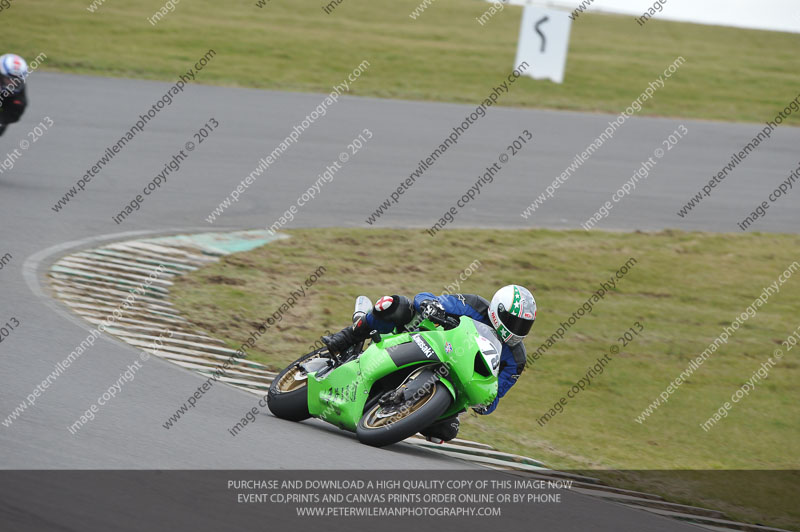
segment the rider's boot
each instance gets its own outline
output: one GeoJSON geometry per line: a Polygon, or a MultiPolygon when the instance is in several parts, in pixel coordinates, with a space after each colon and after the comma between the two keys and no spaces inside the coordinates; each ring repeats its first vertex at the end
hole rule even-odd
{"type": "Polygon", "coordinates": [[[365,318],[363,317],[351,326],[345,328],[338,332],[328,336],[324,336],[320,339],[327,346],[329,351],[333,354],[339,354],[343,353],[349,348],[370,337],[370,329],[367,325],[365,318]]]}

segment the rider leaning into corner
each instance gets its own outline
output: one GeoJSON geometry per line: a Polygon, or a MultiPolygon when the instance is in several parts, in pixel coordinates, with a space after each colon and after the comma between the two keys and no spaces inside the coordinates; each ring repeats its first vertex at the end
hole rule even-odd
{"type": "MultiPolygon", "coordinates": [[[[352,326],[330,336],[324,336],[322,340],[333,354],[342,353],[350,347],[368,338],[373,330],[383,333],[402,330],[405,326],[414,321],[415,315],[425,318],[432,316],[441,318],[467,316],[493,327],[498,337],[503,343],[499,373],[498,394],[493,403],[485,408],[474,408],[477,413],[485,415],[495,411],[499,401],[517,381],[525,366],[526,352],[522,341],[529,332],[536,318],[536,303],[530,291],[520,285],[508,285],[497,291],[490,302],[480,296],[471,294],[460,294],[435,296],[428,292],[418,293],[412,302],[406,297],[397,295],[385,296],[378,300],[373,309],[352,326]]],[[[430,441],[440,443],[455,438],[460,427],[457,415],[437,422],[420,433],[430,441]]]]}
{"type": "Polygon", "coordinates": [[[27,98],[25,88],[25,79],[28,73],[28,67],[24,59],[15,54],[5,54],[0,57],[0,136],[4,132],[8,124],[19,121],[27,105],[27,98]]]}

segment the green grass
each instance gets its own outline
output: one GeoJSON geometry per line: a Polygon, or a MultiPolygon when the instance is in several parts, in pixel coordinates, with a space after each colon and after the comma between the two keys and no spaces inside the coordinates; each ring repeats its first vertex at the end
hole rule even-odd
{"type": "MultiPolygon", "coordinates": [[[[31,58],[44,51],[48,57],[41,69],[111,76],[174,80],[211,47],[219,54],[199,76],[200,83],[299,91],[328,92],[365,59],[370,69],[352,85],[352,94],[396,98],[478,103],[508,75],[514,60],[521,13],[519,7],[507,7],[482,27],[476,20],[490,5],[478,0],[437,0],[416,22],[408,16],[419,0],[376,2],[372,0],[346,0],[329,15],[322,10],[323,0],[272,0],[261,10],[252,2],[184,1],[154,27],[146,20],[164,4],[163,0],[107,0],[94,14],[86,10],[90,0],[18,0],[2,13],[4,48],[31,58]]],[[[523,78],[501,101],[503,105],[620,113],[680,55],[687,61],[644,108],[641,114],[742,121],[765,122],[798,95],[796,50],[800,47],[800,35],[686,24],[654,20],[640,28],[631,17],[583,14],[573,25],[566,79],[563,85],[523,78]]],[[[796,114],[787,123],[800,124],[796,114]]]]}
{"type": "Polygon", "coordinates": [[[631,256],[638,261],[616,288],[527,371],[491,417],[464,416],[462,436],[483,441],[504,450],[536,457],[555,467],[581,469],[665,470],[663,474],[596,472],[591,474],[672,495],[673,500],[711,505],[739,518],[785,526],[800,520],[789,475],[754,489],[701,473],[692,478],[672,472],[685,469],[767,470],[800,468],[800,405],[797,393],[800,372],[794,352],[789,352],[764,381],[708,434],[698,426],[719,408],[800,324],[800,270],[788,282],[658,410],[642,425],[633,419],[772,282],[796,259],[800,237],[793,235],[728,235],[672,232],[627,234],[545,231],[446,231],[433,238],[414,230],[313,229],[289,231],[292,238],[230,257],[178,280],[173,295],[177,306],[189,319],[236,348],[320,265],[326,272],[281,322],[260,338],[251,357],[278,368],[299,357],[325,330],[337,330],[347,324],[355,297],[361,293],[375,299],[386,293],[413,294],[427,290],[439,293],[477,259],[481,264],[460,290],[489,297],[497,287],[514,282],[533,289],[540,315],[526,344],[530,353],[631,256]],[[646,327],[640,337],[614,357],[606,371],[543,428],[535,420],[579,379],[596,358],[603,355],[636,320],[646,327]]]}

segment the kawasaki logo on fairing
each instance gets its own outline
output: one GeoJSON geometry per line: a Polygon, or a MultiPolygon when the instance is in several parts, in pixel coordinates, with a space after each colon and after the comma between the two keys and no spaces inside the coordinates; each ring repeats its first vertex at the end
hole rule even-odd
{"type": "Polygon", "coordinates": [[[418,335],[414,335],[413,340],[424,354],[428,358],[436,358],[436,354],[432,348],[418,335]]]}

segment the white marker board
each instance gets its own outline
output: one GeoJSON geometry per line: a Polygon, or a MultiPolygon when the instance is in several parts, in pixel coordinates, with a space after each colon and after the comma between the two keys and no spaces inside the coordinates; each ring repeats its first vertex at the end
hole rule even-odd
{"type": "Polygon", "coordinates": [[[515,62],[515,68],[524,62],[529,63],[522,73],[535,79],[549,79],[557,83],[563,82],[567,59],[571,21],[568,11],[547,8],[531,5],[525,5],[523,12],[517,52],[515,62]]]}

